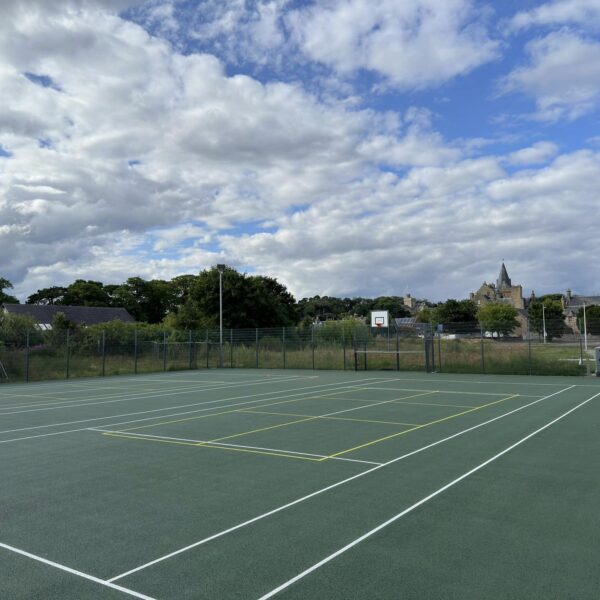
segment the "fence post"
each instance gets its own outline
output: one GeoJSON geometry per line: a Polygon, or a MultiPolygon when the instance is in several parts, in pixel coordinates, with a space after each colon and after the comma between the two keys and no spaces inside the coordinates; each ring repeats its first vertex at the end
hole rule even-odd
{"type": "Polygon", "coordinates": [[[166,333],[166,329],[164,329],[163,332],[163,371],[166,371],[167,365],[167,348],[166,333]]]}
{"type": "Polygon", "coordinates": [[[484,344],[484,337],[483,328],[481,324],[480,326],[480,335],[481,353],[481,357],[482,373],[486,374],[485,373],[485,365],[484,344]]]}
{"type": "Polygon", "coordinates": [[[259,337],[258,328],[256,328],[255,331],[255,338],[256,358],[256,367],[258,370],[259,366],[259,337]]]}
{"type": "Polygon", "coordinates": [[[192,368],[192,364],[193,360],[192,355],[192,331],[191,328],[188,332],[188,350],[189,366],[189,370],[193,369],[192,368]]]}
{"type": "Polygon", "coordinates": [[[283,369],[287,368],[286,367],[286,346],[285,331],[285,327],[283,327],[282,330],[282,342],[283,362],[283,369]]]}
{"type": "Polygon", "coordinates": [[[70,374],[70,331],[71,330],[67,329],[66,344],[66,379],[68,379],[70,374]]]}
{"type": "Polygon", "coordinates": [[[441,343],[442,335],[441,331],[438,331],[438,367],[440,374],[442,371],[442,357],[441,350],[442,348],[441,343]]]}
{"type": "Polygon", "coordinates": [[[532,374],[532,356],[531,335],[530,322],[528,318],[527,320],[527,326],[528,348],[528,370],[530,377],[532,374]]]}
{"type": "Polygon", "coordinates": [[[25,381],[29,383],[29,376],[30,354],[30,333],[31,332],[27,331],[26,340],[26,356],[25,381]]]}
{"type": "Polygon", "coordinates": [[[232,368],[234,367],[233,362],[233,329],[230,329],[230,368],[232,368]]]}
{"type": "Polygon", "coordinates": [[[134,330],[134,374],[138,374],[138,333],[137,326],[134,330]]]}
{"type": "Polygon", "coordinates": [[[312,361],[312,368],[314,371],[315,367],[315,350],[314,331],[314,327],[311,326],[311,341],[312,361]]]}
{"type": "Polygon", "coordinates": [[[345,333],[343,329],[342,330],[342,337],[343,357],[343,370],[346,370],[346,350],[345,337],[345,333]]]}
{"type": "Polygon", "coordinates": [[[400,371],[400,364],[399,345],[399,331],[397,331],[396,334],[396,363],[397,371],[400,371]]]}
{"type": "Polygon", "coordinates": [[[206,332],[206,367],[208,370],[209,366],[209,347],[210,349],[209,340],[209,332],[207,327],[206,332]]]}
{"type": "Polygon", "coordinates": [[[105,374],[106,351],[106,332],[104,329],[102,332],[102,375],[104,378],[105,374]]]}

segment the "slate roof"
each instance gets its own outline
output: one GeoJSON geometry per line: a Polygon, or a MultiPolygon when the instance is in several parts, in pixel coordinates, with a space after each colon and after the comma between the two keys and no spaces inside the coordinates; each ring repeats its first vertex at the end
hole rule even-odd
{"type": "Polygon", "coordinates": [[[511,279],[508,275],[504,262],[503,261],[501,268],[498,280],[497,281],[497,289],[509,288],[512,287],[511,279]]]}
{"type": "Polygon", "coordinates": [[[24,316],[31,316],[40,324],[51,324],[54,316],[61,311],[69,321],[78,324],[92,325],[111,321],[115,319],[124,322],[135,322],[135,320],[128,312],[125,308],[115,307],[116,308],[102,307],[74,306],[48,305],[20,304],[9,304],[7,303],[2,305],[3,310],[9,314],[24,316]]]}

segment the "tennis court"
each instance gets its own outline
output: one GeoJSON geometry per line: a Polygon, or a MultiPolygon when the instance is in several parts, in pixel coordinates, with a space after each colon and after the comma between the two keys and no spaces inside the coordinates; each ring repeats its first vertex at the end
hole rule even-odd
{"type": "Polygon", "coordinates": [[[521,377],[414,373],[215,369],[19,385],[10,383],[0,387],[0,519],[0,596],[9,599],[153,598],[158,599],[257,599],[526,598],[599,598],[600,589],[600,382],[593,378],[521,377]]]}

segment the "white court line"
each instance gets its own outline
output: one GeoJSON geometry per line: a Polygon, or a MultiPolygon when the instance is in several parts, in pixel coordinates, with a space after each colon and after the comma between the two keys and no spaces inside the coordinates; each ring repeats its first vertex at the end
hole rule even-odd
{"type": "MultiPolygon", "coordinates": [[[[68,400],[60,403],[61,405],[57,407],[58,402],[48,403],[53,405],[43,408],[31,408],[27,410],[22,410],[10,412],[1,412],[0,416],[38,412],[62,409],[69,409],[81,406],[90,406],[128,401],[132,400],[170,396],[189,393],[197,391],[199,392],[210,391],[247,386],[261,385],[268,382],[262,381],[248,380],[224,386],[220,385],[215,387],[195,386],[189,386],[182,388],[167,390],[148,390],[134,391],[106,396],[100,396],[94,397],[82,402],[82,399],[68,400]],[[97,402],[91,400],[101,400],[97,402]]],[[[283,379],[277,380],[277,382],[298,381],[294,376],[287,379],[283,379]]]]}
{"type": "MultiPolygon", "coordinates": [[[[437,376],[440,373],[432,373],[428,375],[432,378],[431,379],[402,377],[388,377],[387,381],[391,382],[400,381],[416,381],[421,382],[425,381],[457,383],[476,384],[501,384],[512,385],[535,386],[548,386],[557,387],[560,383],[541,383],[521,381],[502,381],[492,379],[486,380],[470,380],[448,379],[438,379],[437,376]]],[[[596,385],[574,384],[570,387],[597,387],[596,385]]],[[[506,375],[491,375],[488,377],[506,377],[506,375]]],[[[519,377],[528,378],[532,376],[525,375],[519,377]]]]}
{"type": "MultiPolygon", "coordinates": [[[[305,419],[307,421],[312,420],[317,420],[321,418],[329,417],[335,415],[354,411],[379,405],[392,403],[398,401],[394,399],[379,402],[337,411],[321,415],[310,416],[305,419]]],[[[207,445],[209,444],[236,447],[235,444],[221,443],[217,441],[210,441],[201,442],[207,445]]],[[[406,397],[411,398],[436,393],[433,391],[428,391],[406,397]]],[[[124,435],[129,435],[132,433],[124,429],[123,431],[111,431],[107,433],[112,433],[124,435]]],[[[356,462],[365,462],[373,464],[382,464],[380,463],[371,463],[371,461],[358,461],[354,459],[347,459],[356,462]]],[[[282,423],[281,425],[283,426],[295,424],[296,422],[291,423],[282,423]]],[[[162,436],[153,436],[149,435],[141,437],[152,437],[159,438],[162,436]]],[[[90,430],[100,431],[100,428],[90,428],[90,430]]],[[[327,457],[328,456],[314,454],[313,456],[327,457]]],[[[307,453],[298,453],[289,451],[293,454],[309,454],[307,453]]],[[[167,439],[178,439],[176,438],[164,438],[167,439]]],[[[304,421],[298,421],[298,423],[306,422],[304,421]]],[[[288,451],[282,450],[280,452],[286,452],[288,451]]],[[[337,457],[328,457],[332,459],[337,457]]],[[[331,393],[338,393],[335,391],[331,393]]],[[[200,444],[201,441],[197,440],[200,444]]],[[[241,448],[242,446],[237,446],[241,448]]]]}
{"type": "Polygon", "coordinates": [[[26,557],[42,563],[60,570],[96,583],[101,585],[124,593],[131,596],[145,600],[155,600],[151,597],[113,583],[74,569],[12,546],[0,542],[0,547],[12,552],[26,557]]]}
{"type": "MultiPolygon", "coordinates": [[[[76,424],[86,422],[152,413],[191,407],[194,406],[204,406],[210,404],[219,404],[223,402],[260,396],[260,397],[278,394],[277,398],[283,398],[305,394],[309,394],[312,392],[301,392],[283,395],[280,390],[249,395],[249,394],[217,400],[205,401],[170,407],[156,409],[152,409],[117,415],[111,415],[104,417],[98,417],[67,422],[34,426],[0,431],[0,434],[59,426],[76,424]]],[[[342,386],[339,384],[319,384],[314,386],[308,386],[301,388],[294,388],[288,391],[301,390],[311,390],[319,392],[314,388],[330,387],[334,385],[339,385],[334,391],[341,391],[357,386],[342,386]]],[[[230,406],[237,406],[238,404],[233,405],[217,406],[185,412],[159,416],[141,420],[150,420],[153,418],[165,418],[173,416],[177,416],[210,410],[214,408],[226,408],[230,406]]],[[[254,400],[242,404],[256,402],[261,400],[254,400]]],[[[359,384],[363,386],[367,384],[359,384]]],[[[286,392],[289,390],[282,390],[286,392]]]]}
{"type": "Polygon", "coordinates": [[[576,387],[573,385],[558,391],[481,423],[463,430],[437,441],[395,458],[381,465],[374,467],[325,487],[264,513],[177,550],[120,574],[107,580],[113,582],[139,571],[202,545],[273,515],[314,497],[388,466],[472,431],[513,414],[576,387]]]}
{"type": "MultiPolygon", "coordinates": [[[[301,388],[295,388],[295,390],[311,390],[309,391],[297,391],[293,393],[283,394],[279,391],[274,391],[228,398],[220,400],[195,403],[173,407],[169,407],[116,415],[112,415],[54,424],[34,426],[9,430],[0,431],[0,434],[39,429],[64,425],[70,425],[137,415],[160,412],[174,409],[218,403],[239,399],[278,394],[277,399],[307,395],[310,400],[312,394],[327,392],[331,390],[319,390],[314,388],[330,387],[334,385],[339,385],[332,392],[336,393],[356,386],[333,384],[319,384],[314,386],[308,386],[301,388]]],[[[168,414],[107,424],[104,426],[109,427],[132,423],[148,421],[160,418],[169,418],[175,416],[180,416],[217,409],[246,405],[267,400],[269,398],[258,398],[258,399],[226,405],[168,414]]],[[[89,427],[85,427],[58,432],[4,440],[0,440],[0,444],[82,431],[89,429],[89,427]]],[[[361,383],[356,385],[363,386],[367,384],[361,383]]]]}
{"type": "Polygon", "coordinates": [[[132,432],[115,430],[108,430],[96,428],[89,428],[90,431],[121,435],[149,439],[189,442],[215,447],[228,447],[244,449],[267,451],[310,457],[334,459],[335,460],[341,460],[366,464],[379,465],[383,463],[369,461],[339,457],[330,457],[326,455],[280,449],[235,444],[193,439],[164,436],[149,434],[141,434],[132,432]]]}
{"type": "MultiPolygon", "coordinates": [[[[463,391],[447,390],[436,390],[434,391],[441,392],[446,394],[465,395],[475,395],[498,396],[502,396],[511,395],[507,392],[500,392],[496,393],[488,392],[463,391]]],[[[374,387],[368,388],[373,390],[390,391],[424,391],[422,390],[407,388],[374,387]]],[[[520,397],[533,397],[538,398],[542,396],[536,395],[532,396],[532,395],[519,394],[520,397]]]]}
{"type": "Polygon", "coordinates": [[[288,587],[355,546],[437,496],[475,473],[551,426],[600,395],[599,392],[544,425],[503,450],[435,491],[364,534],[338,550],[259,598],[259,600],[266,600],[274,596],[288,587]]]}

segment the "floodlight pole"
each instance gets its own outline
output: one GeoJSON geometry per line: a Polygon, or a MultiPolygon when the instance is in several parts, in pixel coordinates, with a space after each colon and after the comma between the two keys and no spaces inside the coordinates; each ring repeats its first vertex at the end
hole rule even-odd
{"type": "Polygon", "coordinates": [[[543,339],[544,345],[546,342],[547,334],[546,330],[545,313],[545,306],[546,305],[542,304],[543,318],[543,339]]]}
{"type": "Polygon", "coordinates": [[[219,315],[220,343],[220,355],[219,365],[221,369],[223,366],[223,303],[222,282],[222,278],[225,268],[225,264],[218,264],[217,267],[219,274],[219,315]]]}
{"type": "Polygon", "coordinates": [[[586,305],[584,301],[583,305],[583,309],[584,327],[584,347],[587,353],[588,348],[587,337],[587,330],[586,309],[586,305]]]}

